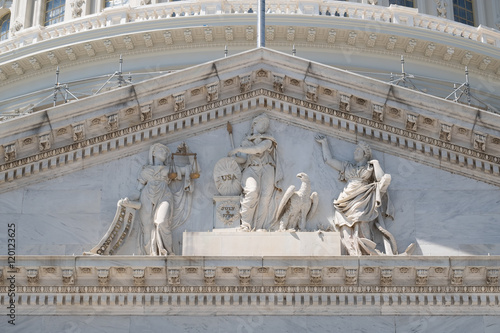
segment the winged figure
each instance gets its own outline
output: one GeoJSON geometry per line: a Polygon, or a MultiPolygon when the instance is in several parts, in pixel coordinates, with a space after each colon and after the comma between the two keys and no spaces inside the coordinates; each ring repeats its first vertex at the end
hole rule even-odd
{"type": "Polygon", "coordinates": [[[281,229],[289,230],[290,229],[294,229],[305,230],[306,223],[314,214],[318,205],[318,196],[317,192],[311,193],[310,181],[308,175],[304,173],[300,173],[296,176],[303,182],[297,192],[295,186],[290,186],[285,193],[280,203],[277,211],[275,224],[279,224],[281,229]]]}

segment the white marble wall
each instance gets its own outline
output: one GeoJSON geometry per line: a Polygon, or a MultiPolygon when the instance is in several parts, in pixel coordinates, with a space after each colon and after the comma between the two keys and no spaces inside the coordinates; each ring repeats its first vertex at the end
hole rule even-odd
{"type": "MultiPolygon", "coordinates": [[[[80,163],[74,168],[84,168],[69,175],[49,180],[0,195],[0,229],[0,253],[6,254],[7,223],[16,223],[17,254],[71,255],[80,254],[94,245],[106,231],[115,214],[116,203],[120,198],[137,196],[137,176],[141,166],[147,162],[147,150],[139,154],[123,158],[107,164],[86,168],[80,163]]],[[[431,255],[500,255],[500,189],[496,187],[388,154],[374,151],[374,158],[378,159],[386,172],[393,176],[389,191],[396,209],[395,221],[387,221],[387,228],[395,235],[401,252],[412,242],[417,242],[416,254],[431,255]]],[[[313,191],[319,192],[320,205],[311,225],[312,230],[320,223],[327,224],[332,218],[333,213],[332,200],[336,198],[345,185],[338,181],[338,173],[323,163],[319,144],[314,141],[315,131],[295,127],[283,121],[272,120],[270,132],[278,140],[280,157],[285,170],[284,189],[291,185],[300,186],[300,181],[295,177],[298,172],[306,172],[310,177],[313,191]]],[[[174,233],[174,246],[176,253],[180,253],[183,231],[206,231],[212,228],[212,197],[217,194],[212,175],[213,167],[219,158],[225,157],[230,148],[229,138],[225,126],[191,137],[186,140],[192,151],[197,153],[202,171],[200,178],[196,180],[191,219],[174,233]]],[[[328,137],[330,146],[334,156],[340,159],[351,159],[355,144],[328,137]]],[[[239,144],[249,129],[250,120],[233,124],[235,143],[239,144]]],[[[134,253],[135,239],[133,234],[131,238],[124,246],[122,253],[134,253]]],[[[168,142],[166,137],[163,141],[174,151],[180,142],[168,142]]]]}
{"type": "Polygon", "coordinates": [[[115,316],[53,316],[49,317],[29,316],[17,316],[16,321],[16,326],[9,325],[6,317],[0,323],[0,331],[5,332],[62,332],[67,333],[100,332],[140,332],[145,333],[162,331],[169,332],[234,332],[241,333],[264,332],[402,332],[410,333],[425,332],[456,332],[497,333],[500,329],[500,318],[491,316],[463,316],[457,317],[443,316],[346,316],[284,316],[221,316],[203,317],[181,316],[170,317],[166,316],[129,316],[125,317],[115,316]]]}

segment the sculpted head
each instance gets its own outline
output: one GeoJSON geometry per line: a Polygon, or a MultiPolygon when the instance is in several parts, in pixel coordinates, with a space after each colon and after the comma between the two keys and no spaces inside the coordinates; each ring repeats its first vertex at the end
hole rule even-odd
{"type": "Polygon", "coordinates": [[[302,172],[298,174],[297,175],[296,177],[300,179],[301,179],[301,181],[305,182],[309,181],[309,178],[307,174],[302,172]]]}
{"type": "Polygon", "coordinates": [[[270,122],[269,118],[264,114],[260,115],[255,118],[254,119],[252,123],[253,134],[259,133],[260,134],[267,132],[270,122]]]}
{"type": "Polygon", "coordinates": [[[151,145],[151,147],[149,153],[149,162],[151,165],[155,165],[164,164],[164,163],[170,155],[170,151],[169,148],[162,144],[158,143],[151,145]]]}
{"type": "Polygon", "coordinates": [[[354,152],[354,158],[356,162],[360,162],[364,160],[367,161],[371,159],[372,157],[371,149],[369,145],[362,141],[360,141],[357,146],[354,152]]]}

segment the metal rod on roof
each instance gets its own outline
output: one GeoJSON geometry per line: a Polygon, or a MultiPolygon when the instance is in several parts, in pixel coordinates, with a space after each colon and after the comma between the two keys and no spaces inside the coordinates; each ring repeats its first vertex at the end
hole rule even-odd
{"type": "Polygon", "coordinates": [[[263,47],[265,47],[265,0],[259,0],[258,3],[258,11],[257,15],[258,19],[257,26],[257,46],[258,48],[263,47]]]}
{"type": "Polygon", "coordinates": [[[53,93],[53,106],[56,106],[57,102],[57,93],[59,90],[59,66],[57,66],[56,72],[56,76],[55,85],[53,93]]]}

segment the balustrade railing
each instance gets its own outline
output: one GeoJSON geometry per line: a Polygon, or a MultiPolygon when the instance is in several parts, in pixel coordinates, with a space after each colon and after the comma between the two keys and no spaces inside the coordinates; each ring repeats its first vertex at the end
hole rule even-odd
{"type": "MultiPolygon", "coordinates": [[[[111,26],[149,20],[173,19],[190,16],[227,15],[235,14],[256,15],[257,7],[257,0],[228,0],[224,1],[204,0],[180,1],[153,4],[134,7],[129,5],[107,8],[100,13],[85,16],[45,27],[39,26],[20,30],[12,37],[0,43],[0,53],[28,45],[63,36],[111,26]]],[[[332,17],[370,21],[374,23],[388,23],[430,30],[500,47],[500,32],[494,29],[481,26],[474,27],[435,16],[418,13],[417,9],[398,6],[385,7],[341,1],[315,0],[295,0],[287,1],[267,0],[266,5],[268,15],[300,15],[332,17]]]]}

